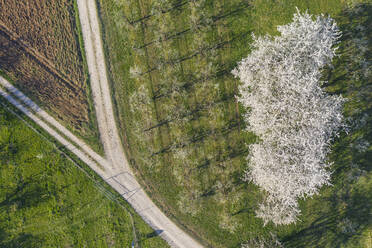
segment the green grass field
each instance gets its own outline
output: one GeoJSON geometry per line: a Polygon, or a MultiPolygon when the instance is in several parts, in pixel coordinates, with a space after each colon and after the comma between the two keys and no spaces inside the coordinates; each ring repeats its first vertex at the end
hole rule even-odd
{"type": "Polygon", "coordinates": [[[250,239],[267,237],[274,232],[287,247],[369,247],[372,234],[370,215],[372,209],[371,160],[371,72],[370,68],[371,52],[371,2],[360,5],[355,1],[329,0],[299,1],[237,0],[176,1],[128,0],[99,0],[100,12],[111,84],[118,120],[127,154],[143,185],[154,200],[167,214],[205,244],[214,247],[236,247],[250,239]],[[319,196],[301,202],[302,215],[297,225],[278,227],[271,225],[263,226],[262,220],[255,218],[254,212],[262,196],[256,186],[241,181],[248,151],[244,143],[256,142],[255,135],[245,132],[241,116],[243,111],[234,98],[239,82],[229,73],[250,51],[251,34],[277,34],[276,26],[290,22],[296,6],[302,11],[308,10],[314,14],[326,13],[337,20],[344,35],[340,44],[340,56],[334,61],[334,68],[325,70],[325,78],[329,80],[328,91],[341,93],[350,100],[345,107],[345,115],[355,123],[362,122],[358,127],[353,127],[348,135],[343,134],[336,140],[330,159],[334,162],[333,187],[324,187],[319,196]]]}
{"type": "MultiPolygon", "coordinates": [[[[79,169],[49,141],[43,138],[27,126],[13,114],[0,105],[0,247],[28,248],[45,247],[129,247],[134,237],[132,223],[129,213],[133,216],[134,224],[140,247],[167,247],[166,243],[148,226],[141,219],[127,203],[87,169],[89,177],[79,169]]],[[[0,103],[4,103],[4,99],[0,99],[0,103]]]]}

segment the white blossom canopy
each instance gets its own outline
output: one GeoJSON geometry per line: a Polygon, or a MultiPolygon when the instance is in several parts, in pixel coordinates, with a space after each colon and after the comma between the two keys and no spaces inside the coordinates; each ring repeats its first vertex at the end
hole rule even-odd
{"type": "Polygon", "coordinates": [[[231,72],[241,80],[238,99],[241,104],[249,110],[244,117],[247,124],[247,130],[255,133],[261,139],[258,143],[250,145],[250,154],[247,158],[249,166],[245,174],[246,179],[256,184],[267,193],[267,197],[255,214],[264,220],[265,224],[271,221],[275,224],[287,224],[295,222],[300,212],[297,201],[301,197],[310,196],[316,193],[322,185],[329,184],[331,172],[327,168],[329,164],[326,159],[332,139],[338,132],[342,123],[342,107],[344,100],[341,96],[328,95],[321,87],[324,82],[320,80],[322,67],[330,63],[335,54],[336,49],[334,45],[341,34],[336,24],[331,18],[321,15],[313,19],[309,13],[302,14],[298,12],[294,15],[292,23],[277,27],[281,35],[276,37],[254,37],[251,55],[239,62],[238,67],[231,72]]]}

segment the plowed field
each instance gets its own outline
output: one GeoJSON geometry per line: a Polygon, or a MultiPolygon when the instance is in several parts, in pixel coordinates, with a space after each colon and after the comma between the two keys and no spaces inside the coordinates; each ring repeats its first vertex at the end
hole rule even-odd
{"type": "Polygon", "coordinates": [[[73,1],[66,0],[56,1],[48,1],[38,0],[34,1],[24,0],[0,0],[0,70],[24,92],[66,125],[96,146],[98,139],[92,106],[89,101],[89,95],[88,78],[80,41],[79,25],[73,1]]]}

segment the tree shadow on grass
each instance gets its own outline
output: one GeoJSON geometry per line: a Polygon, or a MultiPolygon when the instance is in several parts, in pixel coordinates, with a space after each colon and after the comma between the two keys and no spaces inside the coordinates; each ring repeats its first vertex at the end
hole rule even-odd
{"type": "Polygon", "coordinates": [[[42,240],[40,237],[36,236],[26,233],[21,233],[15,236],[9,236],[12,234],[7,234],[4,230],[0,229],[0,247],[5,248],[21,248],[19,247],[25,248],[29,248],[42,247],[42,240]]]}
{"type": "Polygon", "coordinates": [[[336,140],[329,158],[333,163],[332,186],[323,189],[320,195],[311,199],[301,202],[303,213],[302,220],[294,227],[296,230],[282,239],[286,247],[338,247],[351,243],[357,247],[360,245],[359,241],[361,233],[372,225],[371,211],[372,207],[372,185],[370,181],[372,166],[372,74],[371,66],[372,46],[372,4],[361,4],[345,10],[335,18],[343,34],[338,52],[340,56],[334,59],[332,67],[326,69],[324,79],[329,82],[324,86],[330,94],[341,94],[348,100],[345,104],[344,113],[350,132],[341,134],[336,140]]]}
{"type": "Polygon", "coordinates": [[[7,193],[5,199],[0,202],[0,208],[9,208],[15,204],[17,205],[17,209],[30,208],[38,205],[45,201],[49,200],[49,194],[47,190],[36,183],[25,182],[20,184],[11,192],[7,193]]]}
{"type": "Polygon", "coordinates": [[[145,239],[148,239],[159,236],[163,231],[164,230],[156,230],[150,233],[145,236],[145,239]]]}
{"type": "Polygon", "coordinates": [[[149,239],[158,237],[162,232],[163,234],[163,230],[157,229],[159,230],[154,230],[153,232],[146,234],[144,234],[140,235],[138,243],[141,245],[143,242],[149,239]]]}

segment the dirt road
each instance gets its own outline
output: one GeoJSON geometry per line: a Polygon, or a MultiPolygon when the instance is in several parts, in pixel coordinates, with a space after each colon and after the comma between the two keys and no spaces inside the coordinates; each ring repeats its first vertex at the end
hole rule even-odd
{"type": "Polygon", "coordinates": [[[68,137],[64,135],[63,131],[67,131],[64,128],[60,130],[59,129],[60,124],[54,119],[42,110],[40,109],[38,105],[23,95],[23,93],[9,83],[7,80],[0,76],[0,95],[2,96],[37,124],[41,127],[52,136],[59,142],[72,152],[88,165],[101,176],[105,176],[104,171],[99,167],[102,167],[106,164],[105,159],[101,157],[97,154],[91,154],[92,150],[83,142],[79,140],[74,136],[73,139],[79,141],[76,145],[71,142],[68,137]],[[18,99],[17,101],[8,91],[15,95],[18,99]],[[27,102],[27,104],[23,104],[20,102],[27,102]],[[8,89],[11,88],[11,91],[8,89]]]}
{"type": "Polygon", "coordinates": [[[91,85],[100,134],[107,158],[111,163],[110,168],[105,168],[106,174],[111,173],[110,177],[107,177],[107,182],[121,194],[132,206],[136,211],[150,226],[156,230],[162,230],[160,236],[166,240],[172,247],[193,248],[203,247],[186,233],[177,226],[167,217],[162,212],[151,200],[146,194],[134,177],[130,167],[125,156],[117,129],[112,106],[110,90],[108,82],[98,17],[97,12],[96,2],[91,0],[77,0],[80,19],[84,41],[91,85]]]}
{"type": "MultiPolygon", "coordinates": [[[[195,241],[180,229],[173,223],[153,204],[151,200],[140,187],[130,170],[126,161],[122,161],[113,168],[110,162],[93,151],[82,141],[72,134],[52,117],[5,79],[0,76],[0,95],[2,96],[36,123],[63,145],[77,156],[99,175],[125,199],[129,202],[140,216],[155,230],[159,232],[161,237],[165,239],[172,247],[193,248],[203,247],[195,241]],[[121,166],[123,168],[116,168],[121,166]]],[[[114,158],[111,160],[116,162],[118,158],[114,158]]],[[[125,159],[124,154],[122,154],[122,159],[125,159]]]]}
{"type": "Polygon", "coordinates": [[[106,167],[110,164],[101,156],[95,152],[84,142],[79,139],[57,121],[51,116],[43,110],[35,103],[14,86],[5,79],[0,76],[0,87],[2,87],[15,96],[25,105],[23,107],[32,111],[38,116],[45,121],[47,125],[52,127],[57,130],[65,137],[82,149],[88,156],[104,167],[106,167]]]}

